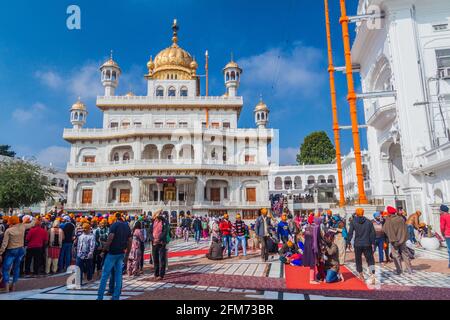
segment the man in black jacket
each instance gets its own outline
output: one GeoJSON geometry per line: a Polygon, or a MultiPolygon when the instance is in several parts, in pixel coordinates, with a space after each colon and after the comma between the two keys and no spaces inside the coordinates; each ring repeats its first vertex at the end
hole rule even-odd
{"type": "Polygon", "coordinates": [[[354,234],[354,247],[356,268],[360,278],[364,281],[364,277],[362,265],[362,255],[364,255],[368,265],[371,272],[371,284],[375,285],[375,264],[373,252],[373,247],[375,244],[375,230],[372,222],[364,217],[364,209],[360,208],[356,208],[356,215],[352,221],[351,220],[347,241],[347,245],[349,246],[354,234]]]}

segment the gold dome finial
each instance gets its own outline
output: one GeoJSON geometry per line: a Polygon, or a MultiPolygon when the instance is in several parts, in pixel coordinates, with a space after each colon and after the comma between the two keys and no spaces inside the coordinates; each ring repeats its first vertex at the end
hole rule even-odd
{"type": "Polygon", "coordinates": [[[154,63],[151,55],[150,58],[147,64],[147,68],[150,70],[153,70],[155,67],[155,63],[154,63]]]}
{"type": "Polygon", "coordinates": [[[77,102],[76,102],[72,105],[71,110],[73,110],[86,111],[86,107],[84,103],[81,100],[80,95],[77,100],[77,102]]]}
{"type": "Polygon", "coordinates": [[[178,39],[177,32],[178,34],[179,26],[177,24],[177,19],[174,19],[172,27],[173,33],[172,42],[173,40],[173,45],[177,45],[178,39]]]}
{"type": "Polygon", "coordinates": [[[254,112],[260,111],[264,111],[269,112],[269,108],[267,106],[264,102],[262,96],[262,94],[260,94],[260,100],[258,104],[256,106],[254,112]]]}

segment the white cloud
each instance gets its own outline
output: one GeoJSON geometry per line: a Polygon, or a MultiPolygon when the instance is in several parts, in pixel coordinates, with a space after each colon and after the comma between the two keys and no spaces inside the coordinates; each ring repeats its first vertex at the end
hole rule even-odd
{"type": "Polygon", "coordinates": [[[286,148],[280,148],[279,151],[280,165],[293,165],[297,164],[296,158],[299,151],[299,149],[298,148],[288,147],[286,148]]]}
{"type": "Polygon", "coordinates": [[[66,166],[70,158],[70,148],[66,147],[54,146],[50,146],[40,151],[36,156],[36,161],[40,164],[44,166],[50,166],[50,163],[54,167],[61,169],[65,169],[66,166]]]}
{"type": "Polygon", "coordinates": [[[13,120],[19,123],[24,124],[29,122],[32,120],[36,120],[41,118],[42,117],[42,113],[47,109],[45,105],[41,103],[38,102],[34,104],[29,108],[18,108],[13,111],[12,116],[13,120]]]}
{"type": "Polygon", "coordinates": [[[310,97],[320,94],[320,89],[326,79],[326,72],[324,72],[323,56],[321,50],[313,47],[305,46],[301,42],[296,42],[290,50],[284,50],[281,48],[272,48],[260,54],[238,60],[244,71],[242,82],[245,92],[253,94],[260,92],[285,98],[293,98],[310,97]]]}
{"type": "Polygon", "coordinates": [[[62,87],[64,83],[63,79],[60,75],[53,71],[39,71],[35,72],[35,77],[50,88],[55,89],[62,87]]]}
{"type": "MultiPolygon", "coordinates": [[[[93,99],[100,95],[102,95],[104,91],[101,81],[99,67],[102,63],[98,61],[90,61],[83,64],[82,66],[71,71],[66,75],[62,76],[56,72],[40,70],[35,73],[35,77],[44,85],[53,90],[63,90],[69,95],[71,99],[75,99],[80,96],[82,100],[93,99]]],[[[118,89],[123,95],[129,91],[132,91],[137,94],[141,93],[141,90],[145,90],[145,81],[143,76],[144,72],[141,67],[142,66],[134,65],[129,68],[129,70],[120,75],[118,89]]]]}
{"type": "Polygon", "coordinates": [[[78,97],[79,96],[83,99],[88,99],[96,97],[102,93],[103,89],[100,78],[99,64],[95,63],[87,63],[78,70],[71,73],[68,78],[67,89],[70,95],[74,97],[78,97]]]}

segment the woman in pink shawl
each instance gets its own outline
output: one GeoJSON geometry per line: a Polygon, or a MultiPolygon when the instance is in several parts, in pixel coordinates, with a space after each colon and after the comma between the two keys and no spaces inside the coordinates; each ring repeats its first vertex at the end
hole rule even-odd
{"type": "Polygon", "coordinates": [[[303,266],[310,268],[310,284],[320,284],[317,280],[319,258],[320,252],[320,243],[319,245],[320,237],[320,225],[321,221],[320,217],[314,217],[314,215],[310,215],[308,218],[308,223],[305,228],[304,235],[304,246],[303,261],[302,259],[303,266]]]}
{"type": "Polygon", "coordinates": [[[133,232],[132,244],[128,259],[127,268],[127,272],[129,276],[135,276],[139,275],[140,267],[140,263],[143,253],[141,249],[141,245],[144,241],[144,234],[141,228],[141,221],[136,221],[133,232]]]}

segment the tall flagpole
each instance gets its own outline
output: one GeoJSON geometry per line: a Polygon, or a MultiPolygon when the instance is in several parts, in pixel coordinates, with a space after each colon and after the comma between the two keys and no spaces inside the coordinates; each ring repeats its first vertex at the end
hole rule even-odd
{"type": "MultiPolygon", "coordinates": [[[[209,67],[208,65],[209,61],[209,57],[207,49],[205,52],[205,73],[206,77],[205,86],[205,95],[208,96],[209,94],[209,67]]],[[[205,119],[207,129],[209,126],[209,111],[207,107],[205,110],[205,115],[206,119],[205,119]]]]}
{"type": "Polygon", "coordinates": [[[329,65],[328,67],[330,87],[331,99],[332,110],[333,124],[333,130],[335,143],[336,153],[337,171],[338,175],[339,197],[339,206],[342,207],[345,205],[344,187],[342,171],[342,163],[340,141],[340,135],[338,119],[337,104],[334,71],[335,73],[333,62],[332,47],[330,25],[329,11],[328,0],[324,0],[325,10],[326,30],[328,53],[328,61],[329,65]]]}
{"type": "Polygon", "coordinates": [[[350,39],[349,32],[349,17],[347,16],[345,0],[340,0],[341,16],[340,21],[342,28],[343,42],[344,48],[346,73],[348,90],[348,94],[347,99],[349,103],[350,109],[351,123],[354,147],[355,160],[356,164],[356,172],[359,197],[359,204],[368,204],[367,198],[365,193],[362,163],[360,142],[357,113],[357,97],[355,92],[353,76],[350,39]]]}

